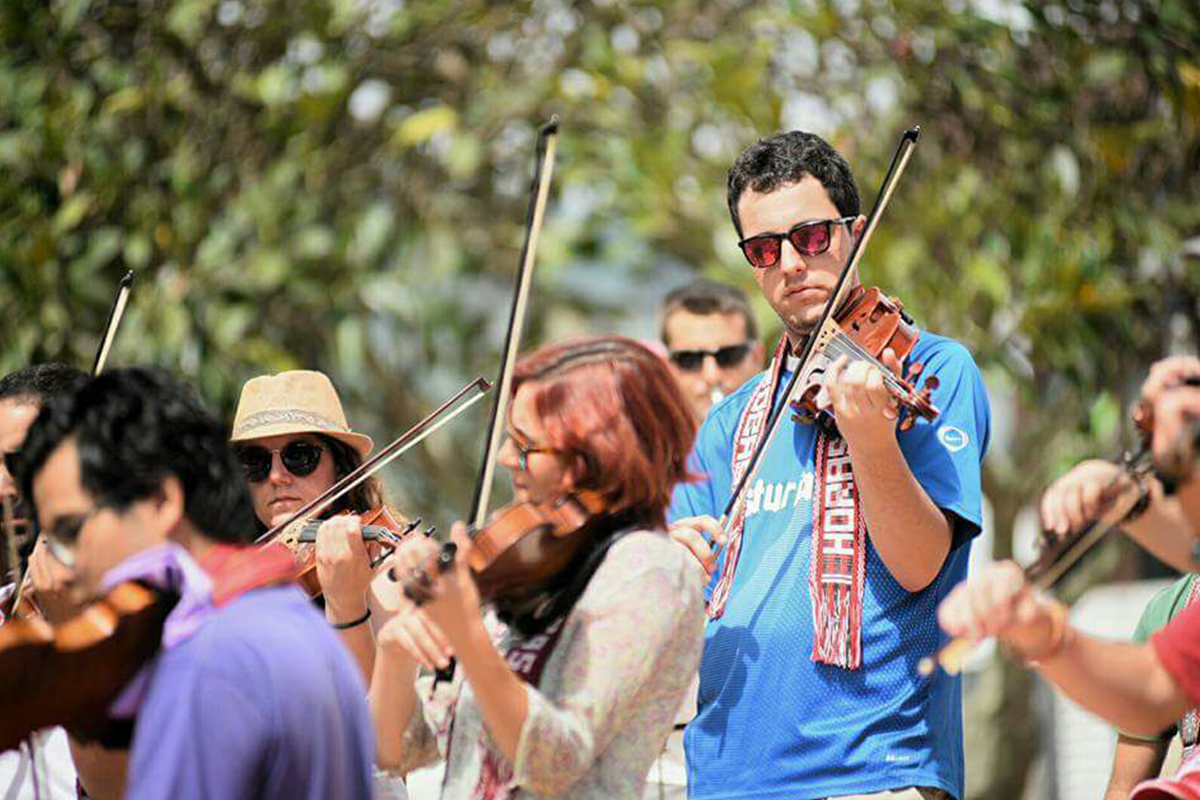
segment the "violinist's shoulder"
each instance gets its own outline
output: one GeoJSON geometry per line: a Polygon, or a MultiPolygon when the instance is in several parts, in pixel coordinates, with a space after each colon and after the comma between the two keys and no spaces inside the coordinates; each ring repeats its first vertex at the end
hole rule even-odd
{"type": "Polygon", "coordinates": [[[923,330],[907,359],[907,363],[921,362],[926,370],[953,367],[977,370],[973,356],[966,346],[952,338],[923,330]]]}
{"type": "Polygon", "coordinates": [[[693,583],[699,591],[701,573],[696,568],[695,560],[688,550],[672,541],[664,530],[643,529],[627,533],[612,545],[601,569],[614,575],[637,579],[663,577],[677,584],[680,590],[691,588],[693,583]]]}

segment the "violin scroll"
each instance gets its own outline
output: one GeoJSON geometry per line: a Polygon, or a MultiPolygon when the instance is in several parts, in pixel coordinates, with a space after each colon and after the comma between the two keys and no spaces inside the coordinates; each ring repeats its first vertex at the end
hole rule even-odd
{"type": "Polygon", "coordinates": [[[900,404],[900,431],[910,430],[918,416],[933,421],[941,413],[931,401],[931,394],[940,385],[936,376],[928,376],[919,390],[915,386],[924,366],[919,361],[910,365],[907,379],[894,375],[880,360],[885,350],[890,349],[901,362],[909,354],[919,338],[920,332],[897,298],[885,296],[877,286],[867,289],[858,287],[851,293],[842,309],[822,327],[814,344],[816,355],[801,380],[800,398],[791,404],[799,421],[824,425],[829,424],[828,396],[822,381],[828,366],[842,355],[853,361],[867,361],[883,372],[885,386],[900,404]]]}

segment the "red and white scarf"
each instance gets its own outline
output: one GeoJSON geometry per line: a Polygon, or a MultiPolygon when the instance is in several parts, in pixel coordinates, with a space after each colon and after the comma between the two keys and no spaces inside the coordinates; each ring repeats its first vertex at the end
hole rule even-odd
{"type": "MultiPolygon", "coordinates": [[[[534,687],[538,685],[544,668],[564,626],[565,616],[552,624],[541,633],[511,647],[504,654],[505,662],[523,681],[534,687]]],[[[483,737],[478,744],[483,754],[480,778],[472,794],[472,800],[511,800],[520,788],[515,784],[512,765],[483,737]]]]}
{"type": "MultiPolygon", "coordinates": [[[[861,664],[861,623],[865,578],[866,526],[846,444],[840,436],[819,431],[815,447],[814,483],[809,584],[813,611],[813,661],[856,670],[861,664]]],[[[736,486],[749,466],[752,455],[766,432],[766,425],[790,350],[787,338],[783,337],[772,359],[769,377],[758,383],[738,423],[731,461],[732,485],[736,486]]],[[[722,616],[731,591],[745,528],[745,502],[736,508],[728,529],[729,535],[722,572],[708,605],[708,615],[712,620],[722,616]]]]}

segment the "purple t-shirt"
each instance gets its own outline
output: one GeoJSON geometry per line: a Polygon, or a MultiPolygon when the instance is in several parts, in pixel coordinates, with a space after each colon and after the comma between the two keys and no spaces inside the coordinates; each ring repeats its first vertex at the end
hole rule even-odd
{"type": "Polygon", "coordinates": [[[160,654],[135,724],[126,800],[170,797],[174,800],[250,798],[300,800],[370,798],[373,767],[373,733],[365,699],[365,686],[351,657],[318,612],[296,587],[265,588],[247,593],[216,612],[192,638],[160,654]]]}

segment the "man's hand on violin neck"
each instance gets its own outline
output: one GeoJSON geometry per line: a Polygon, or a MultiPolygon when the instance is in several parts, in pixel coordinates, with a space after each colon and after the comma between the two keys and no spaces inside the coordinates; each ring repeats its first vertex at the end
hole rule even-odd
{"type": "MultiPolygon", "coordinates": [[[[837,359],[826,374],[825,380],[830,399],[830,406],[839,431],[853,450],[860,453],[874,451],[886,446],[895,446],[895,429],[899,411],[898,402],[885,385],[885,376],[879,368],[865,361],[850,361],[843,355],[837,359]]],[[[890,348],[885,350],[881,359],[884,365],[898,375],[902,366],[890,348]]]]}
{"type": "Polygon", "coordinates": [[[1194,537],[1200,538],[1200,442],[1197,433],[1200,429],[1200,387],[1179,386],[1161,393],[1154,405],[1154,429],[1152,447],[1156,467],[1178,482],[1178,496],[1181,508],[1194,537]]]}

